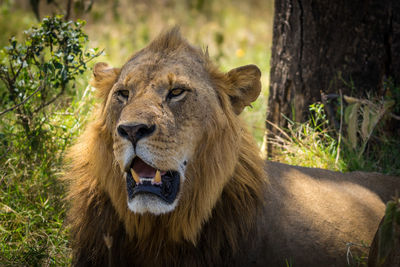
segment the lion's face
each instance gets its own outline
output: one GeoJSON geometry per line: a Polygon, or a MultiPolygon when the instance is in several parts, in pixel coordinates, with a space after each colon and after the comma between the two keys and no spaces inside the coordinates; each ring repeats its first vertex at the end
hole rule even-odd
{"type": "MultiPolygon", "coordinates": [[[[185,183],[187,167],[195,160],[196,152],[201,146],[201,141],[205,135],[210,135],[215,129],[211,125],[219,125],[218,129],[224,128],[227,122],[226,113],[221,107],[221,92],[217,90],[215,83],[207,67],[208,62],[206,56],[198,50],[185,43],[173,49],[169,50],[145,49],[139,52],[133,57],[118,71],[112,71],[103,63],[97,63],[94,71],[95,79],[102,80],[106,74],[114,73],[116,77],[111,84],[107,97],[105,108],[107,119],[108,130],[112,136],[114,157],[121,171],[121,178],[126,182],[128,207],[132,211],[136,213],[143,213],[148,212],[156,215],[169,212],[175,209],[184,190],[190,185],[185,183]]],[[[241,110],[245,104],[250,104],[235,95],[230,96],[234,111],[236,105],[241,110]]],[[[233,77],[226,76],[225,83],[230,83],[244,73],[235,69],[233,77]]],[[[254,65],[243,69],[246,73],[251,69],[252,76],[258,76],[259,84],[259,70],[254,65]]],[[[245,90],[247,86],[241,86],[241,90],[245,90]]],[[[244,84],[239,82],[239,86],[244,84]]]]}
{"type": "Polygon", "coordinates": [[[160,58],[154,62],[154,54],[139,57],[125,65],[118,80],[113,87],[110,93],[110,102],[108,108],[113,115],[113,146],[115,158],[124,174],[127,183],[128,201],[129,208],[133,211],[138,213],[149,212],[156,214],[164,213],[172,210],[177,205],[180,190],[184,184],[186,167],[192,158],[198,143],[203,134],[204,129],[201,122],[213,113],[218,112],[223,114],[218,104],[216,94],[209,81],[199,78],[206,76],[205,70],[200,63],[189,62],[186,55],[180,55],[180,58],[172,57],[160,58]]]}

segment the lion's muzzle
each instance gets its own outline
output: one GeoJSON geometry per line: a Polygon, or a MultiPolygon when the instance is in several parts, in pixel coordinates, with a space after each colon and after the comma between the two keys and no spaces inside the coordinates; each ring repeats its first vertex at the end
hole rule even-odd
{"type": "Polygon", "coordinates": [[[156,127],[155,125],[137,124],[132,124],[134,125],[128,124],[122,124],[117,127],[117,131],[120,136],[127,139],[132,142],[133,145],[135,146],[137,142],[138,141],[143,138],[149,136],[154,133],[156,127]]]}
{"type": "Polygon", "coordinates": [[[179,172],[171,170],[165,171],[161,171],[152,167],[146,163],[137,156],[133,161],[131,165],[130,170],[126,174],[126,178],[128,197],[130,201],[136,196],[140,194],[151,194],[156,196],[160,198],[169,204],[173,203],[177,196],[179,190],[180,182],[180,176],[179,172]]]}

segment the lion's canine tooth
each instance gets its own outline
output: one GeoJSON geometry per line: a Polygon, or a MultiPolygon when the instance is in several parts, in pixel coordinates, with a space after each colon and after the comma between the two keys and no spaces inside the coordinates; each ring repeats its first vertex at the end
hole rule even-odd
{"type": "Polygon", "coordinates": [[[133,168],[130,169],[133,179],[135,180],[136,184],[139,184],[140,183],[140,179],[138,175],[133,169],[133,168]]]}
{"type": "Polygon", "coordinates": [[[159,170],[157,170],[154,178],[154,183],[158,183],[157,184],[161,183],[161,175],[159,170]]]}

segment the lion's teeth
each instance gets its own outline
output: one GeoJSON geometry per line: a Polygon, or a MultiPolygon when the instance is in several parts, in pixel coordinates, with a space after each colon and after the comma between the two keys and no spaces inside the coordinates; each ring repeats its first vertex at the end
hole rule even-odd
{"type": "Polygon", "coordinates": [[[131,168],[130,171],[134,180],[136,183],[137,184],[141,184],[143,181],[147,181],[152,183],[153,184],[160,184],[162,183],[161,178],[161,174],[159,170],[157,170],[155,175],[154,178],[146,178],[144,177],[140,178],[138,174],[135,172],[133,168],[131,168]]]}
{"type": "Polygon", "coordinates": [[[135,180],[136,184],[139,184],[140,183],[140,179],[138,175],[133,169],[133,168],[130,169],[133,179],[135,180]]]}
{"type": "Polygon", "coordinates": [[[153,182],[157,184],[161,183],[161,175],[159,170],[157,170],[153,181],[155,181],[153,182]]]}

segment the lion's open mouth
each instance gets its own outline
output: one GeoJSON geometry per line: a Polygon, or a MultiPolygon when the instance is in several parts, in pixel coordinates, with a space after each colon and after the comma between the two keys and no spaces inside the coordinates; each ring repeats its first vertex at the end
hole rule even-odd
{"type": "Polygon", "coordinates": [[[179,190],[180,181],[180,177],[179,172],[171,170],[165,171],[161,171],[150,166],[137,156],[132,162],[129,173],[128,171],[126,177],[128,196],[129,200],[131,200],[136,196],[140,194],[152,194],[157,196],[168,203],[173,203],[176,198],[177,194],[179,190]]]}

